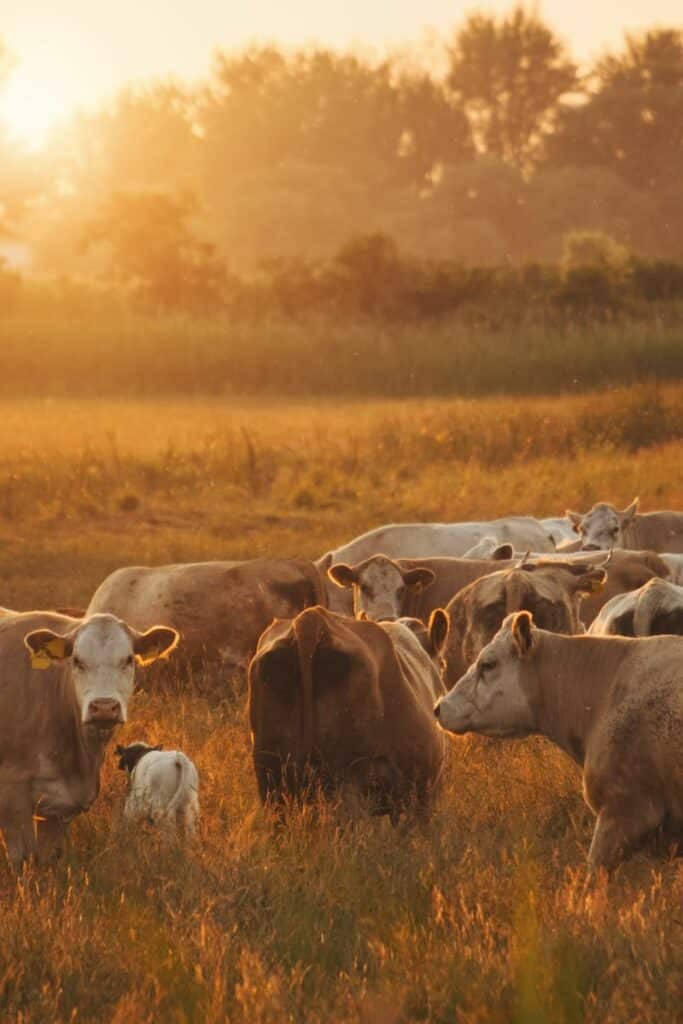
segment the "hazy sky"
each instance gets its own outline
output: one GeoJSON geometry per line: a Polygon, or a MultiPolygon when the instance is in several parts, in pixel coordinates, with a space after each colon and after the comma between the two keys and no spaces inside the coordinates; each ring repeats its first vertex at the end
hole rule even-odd
{"type": "MultiPolygon", "coordinates": [[[[243,0],[13,0],[0,0],[0,34],[18,62],[13,77],[0,100],[0,114],[23,136],[35,142],[55,117],[78,106],[94,104],[125,82],[172,74],[193,80],[205,75],[216,47],[234,49],[251,41],[267,39],[290,45],[319,42],[342,48],[356,44],[369,48],[385,48],[420,39],[429,28],[445,35],[468,13],[478,8],[491,12],[508,11],[512,0],[488,0],[482,4],[451,0],[243,0]]],[[[586,61],[622,39],[624,31],[660,24],[683,25],[683,1],[679,0],[545,0],[533,5],[563,38],[578,58],[586,61]]]]}

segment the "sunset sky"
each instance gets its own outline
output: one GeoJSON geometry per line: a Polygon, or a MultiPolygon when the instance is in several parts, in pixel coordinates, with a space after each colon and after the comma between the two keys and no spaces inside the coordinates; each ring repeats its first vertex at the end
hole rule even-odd
{"type": "MultiPolygon", "coordinates": [[[[272,40],[288,46],[317,42],[341,48],[356,46],[379,50],[421,40],[430,29],[444,36],[471,10],[508,11],[512,5],[510,0],[490,0],[481,4],[451,0],[340,0],[334,3],[317,0],[231,0],[106,0],[0,0],[0,35],[16,61],[12,77],[0,96],[0,116],[18,137],[38,145],[56,119],[80,106],[92,106],[124,84],[172,74],[192,81],[206,74],[215,48],[235,49],[256,40],[272,40]]],[[[545,0],[535,6],[582,61],[621,41],[624,32],[660,24],[683,25],[681,0],[572,0],[545,0]]]]}

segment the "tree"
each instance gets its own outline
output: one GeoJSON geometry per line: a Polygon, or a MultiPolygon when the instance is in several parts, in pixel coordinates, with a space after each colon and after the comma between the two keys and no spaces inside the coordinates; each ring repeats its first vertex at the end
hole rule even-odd
{"type": "Polygon", "coordinates": [[[526,169],[539,158],[544,137],[551,131],[558,113],[560,99],[577,86],[577,68],[568,57],[562,44],[537,16],[518,7],[500,20],[481,14],[472,14],[457,34],[449,50],[450,64],[448,83],[467,114],[477,143],[482,152],[508,161],[526,169]]]}
{"type": "MultiPolygon", "coordinates": [[[[22,217],[28,203],[41,189],[45,185],[44,174],[40,172],[37,163],[25,149],[9,136],[4,126],[0,123],[0,235],[13,236],[17,235],[22,217]]],[[[11,55],[0,39],[0,89],[10,75],[13,64],[11,55]]]]}
{"type": "Polygon", "coordinates": [[[587,103],[563,110],[551,148],[551,160],[557,164],[597,165],[611,167],[627,182],[637,188],[657,191],[679,186],[683,180],[683,32],[671,29],[649,31],[640,36],[627,36],[623,53],[607,55],[597,63],[590,76],[590,93],[587,103]]]}
{"type": "Polygon", "coordinates": [[[197,211],[197,201],[189,194],[174,196],[158,192],[114,193],[101,208],[99,214],[89,225],[84,240],[86,246],[102,242],[111,245],[113,275],[130,291],[139,303],[157,309],[174,310],[182,309],[211,310],[220,307],[224,299],[227,282],[225,267],[215,258],[213,246],[196,238],[188,222],[197,211]]]}

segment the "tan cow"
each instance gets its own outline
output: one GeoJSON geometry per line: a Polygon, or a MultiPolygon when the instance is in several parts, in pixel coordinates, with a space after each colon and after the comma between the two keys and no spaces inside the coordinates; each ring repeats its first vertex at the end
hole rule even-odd
{"type": "Polygon", "coordinates": [[[537,562],[490,574],[475,581],[455,595],[445,609],[436,609],[430,620],[430,631],[433,648],[441,657],[443,678],[446,686],[452,686],[496,633],[507,615],[525,609],[532,612],[540,626],[565,634],[583,633],[584,629],[579,612],[580,601],[584,597],[603,588],[607,577],[605,569],[579,563],[537,562]]]}
{"type": "Polygon", "coordinates": [[[536,628],[528,611],[507,616],[502,627],[455,686],[434,708],[443,729],[458,734],[476,732],[490,737],[517,738],[539,733],[555,743],[583,768],[584,796],[597,818],[589,855],[589,868],[611,868],[648,834],[662,827],[679,839],[683,824],[683,639],[676,637],[631,638],[558,635],[536,628]]]}
{"type": "Polygon", "coordinates": [[[638,502],[638,497],[625,509],[619,512],[612,504],[598,503],[585,515],[568,511],[566,516],[571,520],[585,550],[619,547],[629,549],[645,549],[657,552],[683,552],[683,513],[671,511],[660,511],[642,514],[637,512],[638,502]]]}
{"type": "Polygon", "coordinates": [[[375,812],[396,816],[415,799],[419,810],[428,811],[441,771],[446,746],[434,725],[432,709],[435,697],[444,692],[436,670],[412,630],[401,623],[358,621],[318,607],[301,612],[295,619],[276,621],[260,638],[257,652],[249,666],[249,715],[254,765],[261,799],[279,805],[289,796],[305,798],[312,782],[326,792],[352,787],[372,800],[375,812]]]}
{"type": "Polygon", "coordinates": [[[9,860],[15,867],[28,857],[39,853],[42,860],[60,849],[69,820],[89,807],[98,794],[101,762],[116,724],[127,721],[127,709],[133,688],[135,663],[146,664],[169,653],[178,641],[177,631],[158,625],[141,634],[112,615],[94,615],[82,621],[50,612],[36,611],[4,615],[0,619],[0,823],[9,860]]]}
{"type": "Polygon", "coordinates": [[[683,587],[662,579],[654,578],[643,586],[636,590],[616,596],[603,607],[591,626],[589,632],[594,635],[617,635],[642,637],[663,634],[674,634],[683,635],[683,587]]]}
{"type": "MultiPolygon", "coordinates": [[[[495,566],[488,560],[440,559],[392,559],[379,555],[353,566],[339,564],[329,568],[328,576],[349,595],[343,610],[348,614],[363,615],[373,620],[394,619],[405,616],[415,617],[427,622],[434,609],[446,606],[455,594],[476,579],[489,575],[495,566]]],[[[659,556],[651,552],[630,552],[613,550],[609,555],[602,551],[590,552],[564,559],[554,555],[538,555],[533,557],[552,564],[568,561],[609,568],[606,587],[589,595],[581,606],[581,618],[585,625],[589,625],[604,603],[615,595],[638,587],[656,575],[668,576],[668,567],[659,556]]],[[[497,562],[495,568],[510,570],[531,559],[521,559],[497,562]]]]}
{"type": "Polygon", "coordinates": [[[203,680],[208,681],[212,670],[220,672],[220,683],[232,672],[244,673],[261,633],[275,617],[291,617],[306,607],[324,602],[324,587],[314,563],[302,560],[274,559],[257,559],[243,562],[209,562],[119,569],[105,579],[92,598],[87,612],[106,611],[124,618],[138,629],[144,629],[156,621],[167,622],[182,633],[183,643],[174,667],[174,674],[187,667],[204,672],[203,680]]]}

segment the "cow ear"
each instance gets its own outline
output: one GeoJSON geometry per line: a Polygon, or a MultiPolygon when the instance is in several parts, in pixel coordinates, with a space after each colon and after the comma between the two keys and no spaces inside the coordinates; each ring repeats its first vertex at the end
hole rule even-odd
{"type": "Polygon", "coordinates": [[[490,560],[497,561],[504,560],[508,560],[512,558],[514,554],[514,549],[512,544],[508,543],[504,543],[497,546],[492,552],[490,556],[490,560]]]}
{"type": "Polygon", "coordinates": [[[62,661],[70,657],[73,651],[73,639],[72,635],[62,636],[46,628],[29,632],[24,638],[24,644],[30,653],[32,667],[36,669],[47,669],[56,661],[62,661]]]}
{"type": "Polygon", "coordinates": [[[158,659],[167,657],[178,644],[180,637],[179,633],[174,629],[166,626],[155,626],[143,633],[133,630],[133,648],[137,662],[143,666],[151,663],[158,659]]]}
{"type": "Polygon", "coordinates": [[[440,653],[445,643],[449,627],[449,617],[448,613],[445,609],[437,608],[432,613],[430,617],[428,628],[432,647],[435,653],[440,653]]]}
{"type": "Polygon", "coordinates": [[[533,644],[533,622],[531,614],[525,610],[515,614],[512,624],[512,637],[520,657],[525,658],[529,653],[533,644]]]}
{"type": "Polygon", "coordinates": [[[574,532],[578,532],[583,516],[580,514],[566,509],[565,515],[570,521],[574,532]]]}
{"type": "Polygon", "coordinates": [[[435,580],[435,574],[431,569],[423,567],[419,567],[403,573],[403,580],[405,585],[418,591],[427,587],[435,580]]]}
{"type": "Polygon", "coordinates": [[[602,591],[607,581],[607,573],[604,568],[595,568],[577,577],[572,583],[572,588],[578,593],[586,595],[596,594],[602,591]]]}
{"type": "Polygon", "coordinates": [[[636,497],[620,514],[623,521],[628,521],[634,518],[637,512],[639,501],[639,497],[636,497]]]}
{"type": "Polygon", "coordinates": [[[350,566],[343,563],[338,563],[329,567],[327,571],[327,575],[335,584],[341,588],[351,588],[356,581],[356,571],[350,566]]]}

